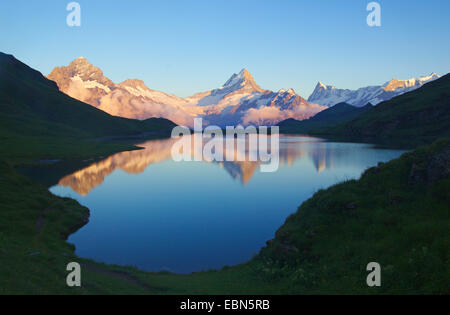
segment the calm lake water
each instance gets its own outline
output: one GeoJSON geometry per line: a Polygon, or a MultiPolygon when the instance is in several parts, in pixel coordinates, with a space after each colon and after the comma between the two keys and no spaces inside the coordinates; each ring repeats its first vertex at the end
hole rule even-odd
{"type": "Polygon", "coordinates": [[[91,210],[90,222],[68,239],[76,246],[76,253],[80,256],[107,263],[136,266],[147,271],[168,271],[183,273],[214,269],[246,262],[264,246],[266,241],[273,238],[275,232],[301,203],[313,195],[316,191],[347,179],[359,178],[363,171],[379,162],[386,162],[399,156],[405,151],[381,149],[364,144],[326,142],[316,138],[297,136],[281,136],[280,141],[280,167],[276,173],[262,173],[257,162],[174,162],[171,157],[172,139],[148,141],[142,144],[143,150],[115,154],[60,180],[58,185],[49,189],[56,195],[72,197],[91,210]]]}

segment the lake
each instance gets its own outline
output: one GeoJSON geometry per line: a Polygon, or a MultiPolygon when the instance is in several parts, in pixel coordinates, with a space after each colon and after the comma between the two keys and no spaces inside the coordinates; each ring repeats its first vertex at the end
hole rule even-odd
{"type": "Polygon", "coordinates": [[[271,173],[260,172],[259,162],[175,162],[170,155],[174,139],[148,141],[139,145],[145,149],[115,154],[59,180],[58,184],[50,188],[51,192],[59,196],[74,198],[91,210],[90,222],[68,239],[75,245],[77,255],[101,262],[123,265],[131,265],[147,271],[167,271],[179,273],[187,273],[220,268],[245,262],[252,258],[272,237],[288,216],[296,211],[299,205],[319,190],[345,180],[359,178],[363,171],[379,162],[385,162],[400,156],[405,151],[377,148],[373,145],[363,144],[327,142],[317,138],[298,136],[280,136],[280,165],[278,171],[271,173]]]}

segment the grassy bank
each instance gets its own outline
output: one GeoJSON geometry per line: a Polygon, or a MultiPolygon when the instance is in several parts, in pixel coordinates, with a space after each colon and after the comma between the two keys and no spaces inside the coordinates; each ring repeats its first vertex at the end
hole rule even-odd
{"type": "MultiPolygon", "coordinates": [[[[68,235],[87,222],[89,211],[73,200],[54,196],[42,185],[18,173],[14,167],[14,160],[4,158],[0,165],[0,197],[2,204],[0,215],[0,293],[55,294],[259,294],[346,293],[450,293],[450,237],[450,212],[448,164],[450,140],[443,140],[433,145],[407,154],[398,159],[369,170],[358,180],[346,182],[318,192],[298,209],[279,230],[274,239],[250,262],[221,270],[184,275],[165,273],[147,273],[132,267],[111,266],[76,257],[73,246],[64,241],[68,235]],[[73,260],[82,264],[82,288],[69,288],[65,285],[66,265],[73,260]],[[368,288],[366,284],[366,264],[373,260],[382,265],[382,288],[368,288]]],[[[106,154],[116,144],[98,145],[97,151],[106,154]]],[[[75,153],[66,148],[65,154],[70,155],[75,153]]],[[[83,150],[78,149],[76,154],[83,155],[83,150]]]]}
{"type": "Polygon", "coordinates": [[[269,293],[276,289],[251,272],[250,266],[244,265],[219,272],[209,272],[190,275],[154,274],[143,272],[131,267],[110,266],[77,257],[74,253],[74,247],[65,241],[66,237],[88,222],[89,210],[72,199],[58,197],[51,194],[46,187],[18,173],[10,162],[1,161],[0,166],[0,198],[2,205],[0,215],[0,294],[160,294],[252,292],[269,293]],[[67,288],[65,281],[68,273],[65,269],[68,263],[74,261],[82,264],[82,288],[67,288]]]}
{"type": "Polygon", "coordinates": [[[301,206],[295,214],[289,217],[269,246],[262,251],[254,262],[260,265],[261,272],[278,279],[298,279],[291,282],[294,292],[325,293],[390,293],[395,294],[450,293],[450,164],[450,140],[441,140],[430,146],[405,154],[401,158],[368,170],[362,176],[360,180],[352,180],[318,192],[301,206]],[[382,265],[382,288],[368,288],[365,281],[367,263],[374,261],[382,265]]]}

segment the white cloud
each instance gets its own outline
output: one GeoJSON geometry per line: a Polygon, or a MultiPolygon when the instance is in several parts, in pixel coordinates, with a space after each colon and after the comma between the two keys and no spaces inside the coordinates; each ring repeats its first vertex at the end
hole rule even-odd
{"type": "Polygon", "coordinates": [[[254,124],[257,125],[274,125],[282,121],[287,119],[292,118],[299,120],[307,119],[313,116],[319,112],[327,108],[327,107],[314,104],[309,104],[309,106],[299,106],[292,109],[282,110],[278,107],[268,106],[263,106],[257,109],[253,108],[249,109],[245,114],[242,120],[243,124],[246,125],[254,124]]]}

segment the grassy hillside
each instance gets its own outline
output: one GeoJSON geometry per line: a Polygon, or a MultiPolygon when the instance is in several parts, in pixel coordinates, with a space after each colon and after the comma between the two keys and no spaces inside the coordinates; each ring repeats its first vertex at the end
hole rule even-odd
{"type": "Polygon", "coordinates": [[[318,192],[301,206],[296,213],[288,218],[275,237],[253,262],[260,265],[261,274],[288,282],[294,292],[322,293],[390,293],[394,294],[441,293],[450,294],[450,140],[446,139],[404,155],[398,159],[370,169],[363,174],[361,179],[349,181],[318,192]],[[382,288],[368,288],[366,284],[366,267],[369,262],[378,262],[382,267],[382,288]]]}
{"type": "Polygon", "coordinates": [[[344,103],[340,103],[321,112],[307,120],[300,121],[293,119],[288,119],[279,123],[280,133],[289,134],[289,133],[306,134],[314,133],[326,128],[332,127],[342,123],[347,122],[352,120],[361,114],[373,107],[369,104],[360,108],[344,103]]]}
{"type": "Polygon", "coordinates": [[[39,155],[44,158],[63,154],[63,147],[73,147],[76,153],[76,146],[87,147],[86,151],[96,152],[101,144],[96,144],[89,140],[100,137],[132,135],[144,133],[150,133],[167,135],[175,125],[168,120],[156,118],[142,121],[128,119],[112,116],[87,104],[78,101],[59,91],[55,83],[45,78],[42,74],[19,61],[12,56],[0,53],[0,139],[3,145],[0,151],[0,156],[7,157],[16,157],[20,152],[26,157],[35,157],[39,155]],[[27,142],[28,150],[20,150],[24,142],[27,142]]]}
{"type": "Polygon", "coordinates": [[[402,95],[385,102],[381,103],[368,111],[362,114],[355,119],[351,121],[315,134],[333,138],[337,137],[349,140],[371,142],[392,143],[394,142],[412,146],[423,144],[430,143],[442,136],[450,136],[450,75],[448,74],[435,81],[431,82],[416,90],[402,95]]]}

